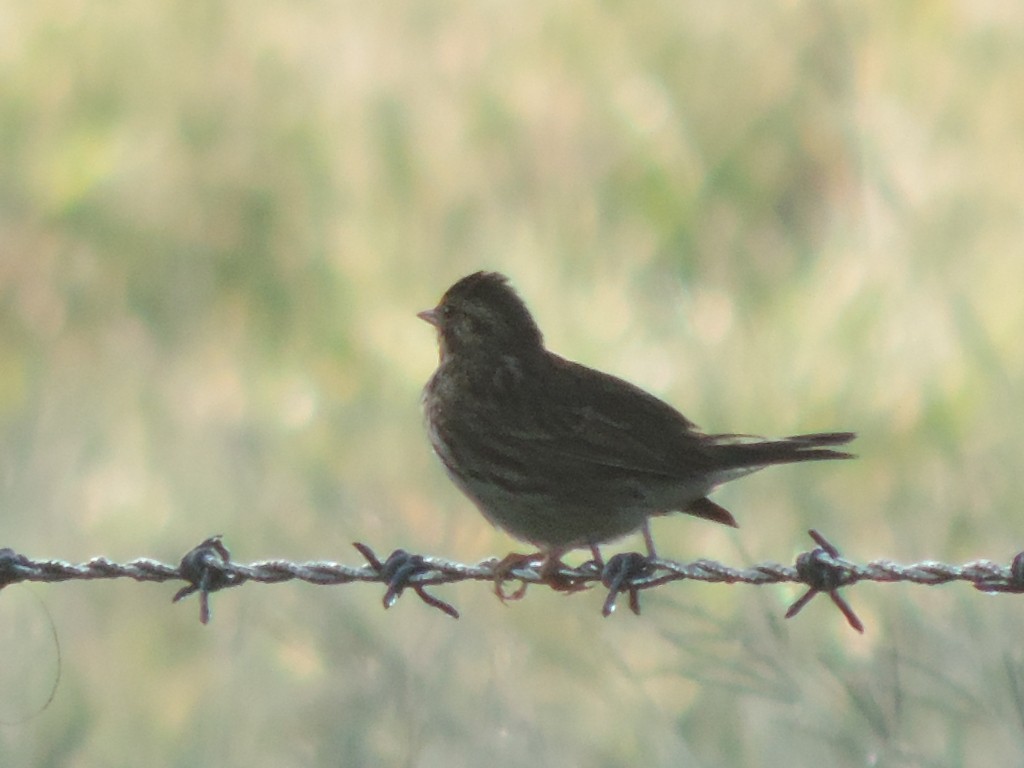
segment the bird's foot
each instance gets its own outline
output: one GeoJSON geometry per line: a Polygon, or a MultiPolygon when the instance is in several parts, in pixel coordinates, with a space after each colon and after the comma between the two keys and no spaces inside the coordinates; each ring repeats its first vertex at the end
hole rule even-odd
{"type": "Polygon", "coordinates": [[[541,565],[539,573],[542,582],[556,591],[570,593],[581,591],[589,588],[584,580],[574,575],[563,573],[563,571],[576,571],[564,563],[558,555],[550,553],[541,565]]]}
{"type": "Polygon", "coordinates": [[[539,560],[543,563],[545,556],[541,551],[530,554],[512,553],[508,554],[493,567],[494,592],[502,602],[521,599],[525,596],[527,581],[521,581],[520,586],[514,591],[510,593],[505,591],[504,582],[510,579],[512,571],[518,568],[529,567],[539,560]]]}
{"type": "Polygon", "coordinates": [[[530,554],[510,553],[495,565],[493,570],[495,594],[504,602],[518,600],[524,598],[529,581],[521,580],[520,586],[510,593],[504,589],[504,582],[511,578],[511,574],[515,569],[539,565],[538,569],[539,583],[544,584],[557,591],[569,593],[589,588],[583,580],[561,572],[570,568],[560,559],[560,553],[535,552],[530,554]]]}

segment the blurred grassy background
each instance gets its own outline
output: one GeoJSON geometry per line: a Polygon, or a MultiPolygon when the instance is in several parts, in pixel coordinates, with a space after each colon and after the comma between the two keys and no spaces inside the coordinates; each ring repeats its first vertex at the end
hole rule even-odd
{"type": "MultiPolygon", "coordinates": [[[[510,273],[559,353],[620,374],[667,398],[706,429],[777,434],[826,429],[858,429],[858,463],[775,469],[718,492],[744,526],[738,533],[679,517],[655,524],[666,557],[790,561],[815,525],[855,559],[1008,559],[1022,547],[1024,331],[1024,10],[1000,2],[558,3],[101,2],[12,0],[0,13],[0,544],[36,557],[174,560],[209,534],[223,533],[235,557],[358,560],[351,540],[474,561],[512,549],[445,480],[423,437],[417,399],[437,357],[432,332],[414,317],[460,275],[485,267],[510,273]]],[[[505,608],[480,584],[437,589],[464,612],[458,624],[407,597],[385,614],[377,587],[254,586],[215,596],[213,625],[199,627],[195,602],[170,606],[174,586],[105,582],[7,588],[0,597],[0,766],[221,766],[1013,765],[1024,750],[1024,609],[1014,597],[985,598],[966,587],[859,586],[848,595],[869,628],[862,639],[822,600],[789,623],[779,618],[800,590],[675,584],[644,595],[644,615],[601,618],[598,592],[566,597],[539,590],[505,608]],[[62,677],[54,703],[38,715],[56,670],[51,618],[62,646],[62,677]]]]}

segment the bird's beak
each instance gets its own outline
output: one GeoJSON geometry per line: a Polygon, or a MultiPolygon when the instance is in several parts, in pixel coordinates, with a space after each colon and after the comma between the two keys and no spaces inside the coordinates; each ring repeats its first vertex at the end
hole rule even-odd
{"type": "Polygon", "coordinates": [[[417,313],[417,317],[435,327],[439,327],[440,323],[439,312],[437,308],[426,310],[417,313]]]}

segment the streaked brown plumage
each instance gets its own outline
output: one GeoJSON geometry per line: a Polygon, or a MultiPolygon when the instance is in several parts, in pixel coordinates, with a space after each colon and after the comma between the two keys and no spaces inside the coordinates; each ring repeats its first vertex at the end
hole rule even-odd
{"type": "Polygon", "coordinates": [[[829,448],[851,442],[855,433],[842,432],[800,435],[774,440],[731,434],[705,434],[671,406],[626,381],[562,358],[544,349],[542,334],[522,301],[500,273],[477,272],[454,283],[435,308],[418,314],[438,330],[440,364],[425,388],[423,402],[430,441],[452,480],[477,506],[488,520],[517,538],[532,543],[555,562],[567,550],[598,545],[637,531],[643,532],[651,557],[655,555],[647,523],[649,517],[679,511],[736,527],[732,514],[706,497],[718,485],[773,464],[851,458],[851,454],[829,448]]]}

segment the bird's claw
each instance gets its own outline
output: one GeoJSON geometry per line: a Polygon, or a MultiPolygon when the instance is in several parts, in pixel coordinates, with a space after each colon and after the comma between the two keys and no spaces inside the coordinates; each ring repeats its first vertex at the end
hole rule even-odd
{"type": "Polygon", "coordinates": [[[520,578],[520,586],[510,593],[505,591],[504,582],[515,577],[512,572],[518,569],[537,566],[538,579],[535,583],[545,584],[556,591],[571,593],[587,589],[586,583],[578,577],[566,572],[572,570],[557,556],[547,553],[538,552],[530,554],[510,553],[493,566],[494,591],[502,602],[521,600],[525,595],[529,581],[520,578]]]}

